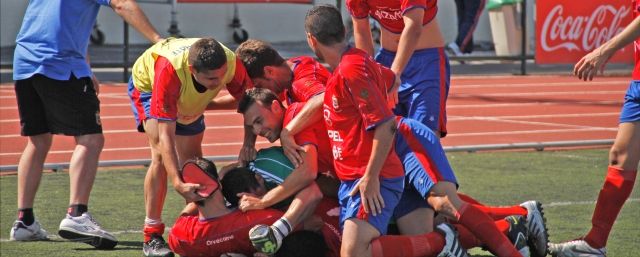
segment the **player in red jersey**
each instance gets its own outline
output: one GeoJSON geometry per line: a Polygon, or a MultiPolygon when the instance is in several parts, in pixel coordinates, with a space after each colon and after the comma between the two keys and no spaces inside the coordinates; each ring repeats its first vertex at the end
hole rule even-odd
{"type": "MultiPolygon", "coordinates": [[[[366,256],[379,254],[379,251],[370,252],[370,242],[375,238],[386,233],[386,225],[400,199],[404,185],[403,167],[394,152],[392,144],[395,131],[395,117],[387,107],[388,98],[394,94],[386,94],[388,89],[392,89],[393,73],[375,62],[365,52],[350,47],[344,39],[345,33],[340,13],[335,7],[327,5],[313,7],[307,14],[305,21],[308,44],[318,57],[325,60],[333,69],[333,73],[327,84],[323,112],[334,155],[334,166],[341,183],[339,198],[342,209],[343,231],[343,241],[341,256],[366,256]]],[[[498,229],[489,216],[474,206],[461,201],[456,193],[455,178],[448,181],[441,181],[431,188],[428,195],[422,195],[434,209],[461,223],[478,237],[498,256],[522,256],[498,229]]],[[[401,238],[396,243],[388,239],[386,245],[394,249],[401,248],[401,238]]],[[[418,247],[409,240],[407,247],[418,247]]],[[[383,253],[385,248],[383,244],[380,248],[383,253]]]]}
{"type": "MultiPolygon", "coordinates": [[[[257,87],[266,88],[277,94],[280,100],[289,104],[297,102],[308,102],[295,118],[281,130],[280,139],[286,155],[296,167],[302,163],[302,157],[298,151],[303,151],[302,147],[295,143],[293,136],[306,128],[307,125],[312,124],[321,119],[320,111],[324,95],[325,84],[330,75],[329,71],[312,57],[305,56],[295,57],[287,60],[283,59],[275,49],[265,41],[250,39],[239,46],[236,50],[236,54],[246,67],[249,76],[257,87]]],[[[245,130],[245,141],[238,160],[244,162],[255,159],[255,134],[245,130]]]]}
{"type": "Polygon", "coordinates": [[[603,70],[606,63],[616,51],[634,41],[635,64],[630,85],[626,94],[624,104],[620,116],[620,122],[617,135],[609,154],[609,165],[604,184],[599,193],[592,219],[592,228],[583,238],[563,243],[550,245],[550,251],[553,256],[606,256],[606,244],[613,225],[622,207],[631,194],[637,175],[637,171],[640,160],[640,15],[640,1],[634,0],[632,6],[634,20],[621,32],[613,38],[583,57],[574,67],[574,73],[578,78],[591,81],[596,73],[603,70]]]}
{"type": "Polygon", "coordinates": [[[393,111],[398,115],[416,120],[426,125],[440,137],[444,137],[447,133],[446,124],[446,102],[448,94],[450,81],[450,70],[448,58],[444,52],[444,40],[437,21],[435,17],[437,13],[437,0],[347,0],[346,5],[352,16],[355,46],[374,56],[374,47],[368,17],[370,16],[377,20],[381,26],[380,50],[375,56],[376,61],[391,69],[398,76],[402,83],[393,91],[398,93],[399,100],[393,111]]]}

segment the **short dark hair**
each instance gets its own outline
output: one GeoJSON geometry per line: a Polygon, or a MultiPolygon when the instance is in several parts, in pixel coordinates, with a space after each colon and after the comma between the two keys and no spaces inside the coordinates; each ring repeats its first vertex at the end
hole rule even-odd
{"type": "Polygon", "coordinates": [[[308,11],[305,18],[305,30],[317,39],[321,44],[329,46],[344,41],[345,37],[345,29],[340,12],[334,5],[323,5],[315,6],[308,11]]]}
{"type": "MultiPolygon", "coordinates": [[[[190,162],[191,162],[195,164],[206,173],[211,177],[218,181],[219,179],[217,168],[213,162],[207,159],[200,157],[195,157],[186,161],[185,163],[190,162]]],[[[199,200],[201,201],[196,201],[195,203],[200,206],[204,206],[205,201],[203,200],[199,200]]]]}
{"type": "Polygon", "coordinates": [[[238,104],[238,113],[244,114],[255,102],[259,102],[266,108],[270,108],[273,100],[279,101],[278,96],[270,90],[265,88],[252,88],[247,90],[238,104]]]}
{"type": "Polygon", "coordinates": [[[227,61],[225,50],[219,42],[212,38],[202,38],[197,41],[190,46],[189,50],[189,54],[188,59],[189,63],[197,72],[201,72],[205,71],[214,70],[221,68],[227,61]]]}
{"type": "Polygon", "coordinates": [[[275,255],[275,257],[326,257],[328,252],[328,247],[323,236],[316,232],[305,230],[301,230],[292,233],[283,239],[282,245],[275,255]]]}
{"type": "Polygon", "coordinates": [[[247,168],[243,167],[238,167],[228,171],[224,176],[221,181],[222,187],[222,191],[223,195],[232,208],[238,206],[239,198],[237,195],[239,193],[246,192],[250,192],[259,188],[259,183],[255,177],[255,173],[247,168]]]}
{"type": "Polygon", "coordinates": [[[264,41],[253,39],[249,39],[238,46],[235,52],[237,57],[241,60],[245,67],[250,78],[259,78],[264,76],[264,66],[281,66],[285,61],[273,47],[268,43],[264,41]]]}

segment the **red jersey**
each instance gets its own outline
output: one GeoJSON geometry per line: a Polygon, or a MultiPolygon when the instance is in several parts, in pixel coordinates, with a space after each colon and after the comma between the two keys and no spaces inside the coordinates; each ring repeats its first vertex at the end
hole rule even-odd
{"type": "Polygon", "coordinates": [[[168,243],[172,251],[182,256],[213,256],[217,257],[225,253],[239,253],[248,256],[252,256],[256,251],[252,245],[248,237],[249,231],[253,226],[260,224],[271,224],[280,218],[284,214],[280,211],[271,209],[255,210],[244,213],[238,210],[232,212],[223,216],[201,221],[197,215],[185,215],[178,217],[169,234],[168,243]]]}
{"type": "MultiPolygon", "coordinates": [[[[386,91],[393,85],[394,79],[392,71],[379,64],[363,51],[352,47],[343,53],[339,64],[328,81],[323,104],[323,113],[327,130],[332,147],[335,169],[339,180],[354,180],[363,176],[371,154],[375,126],[395,117],[387,106],[386,91]]],[[[403,168],[392,146],[380,172],[381,177],[390,178],[404,175],[403,168]]]]}
{"type": "Polygon", "coordinates": [[[292,58],[288,60],[293,63],[293,76],[294,76],[291,89],[285,90],[284,95],[288,104],[296,102],[305,102],[314,96],[324,92],[326,83],[331,74],[325,67],[313,58],[308,56],[301,56],[299,57],[292,58]]]}
{"type": "MultiPolygon", "coordinates": [[[[636,38],[634,42],[635,62],[635,66],[632,75],[632,79],[635,80],[640,80],[640,38],[636,38]]],[[[633,0],[632,5],[633,17],[634,19],[640,16],[640,1],[638,0],[633,0]]]]}
{"type": "Polygon", "coordinates": [[[382,27],[393,33],[400,33],[403,31],[404,27],[403,15],[408,11],[415,8],[420,8],[425,9],[423,20],[423,25],[427,24],[435,18],[438,10],[437,4],[437,0],[347,0],[346,3],[347,8],[352,16],[358,18],[365,18],[369,15],[379,22],[382,27]]]}
{"type": "Polygon", "coordinates": [[[320,217],[324,221],[324,225],[321,231],[329,250],[327,256],[334,257],[340,257],[341,238],[341,234],[339,224],[340,207],[336,198],[328,198],[324,197],[321,201],[316,208],[314,214],[320,217]]]}
{"type": "MultiPolygon", "coordinates": [[[[318,121],[295,135],[294,138],[297,144],[300,145],[312,144],[317,147],[318,159],[318,173],[332,177],[336,177],[335,171],[333,165],[333,161],[329,139],[326,135],[326,127],[322,121],[318,121]]],[[[302,110],[305,103],[297,102],[289,105],[285,113],[283,124],[285,128],[289,122],[302,110]]]]}

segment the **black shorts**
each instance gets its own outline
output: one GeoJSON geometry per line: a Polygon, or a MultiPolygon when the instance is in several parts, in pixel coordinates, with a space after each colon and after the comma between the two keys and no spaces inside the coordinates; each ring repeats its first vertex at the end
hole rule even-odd
{"type": "Polygon", "coordinates": [[[37,74],[29,78],[16,81],[14,87],[16,94],[21,126],[21,135],[26,136],[32,136],[47,133],[75,136],[91,134],[102,133],[99,102],[90,77],[77,78],[72,75],[70,79],[65,81],[56,80],[37,74]]]}

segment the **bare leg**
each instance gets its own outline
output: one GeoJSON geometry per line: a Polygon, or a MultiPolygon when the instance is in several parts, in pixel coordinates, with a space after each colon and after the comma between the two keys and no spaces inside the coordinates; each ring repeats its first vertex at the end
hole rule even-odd
{"type": "Polygon", "coordinates": [[[42,174],[44,162],[52,142],[52,135],[48,133],[38,135],[29,137],[27,144],[20,159],[18,166],[18,196],[17,203],[19,209],[26,208],[32,208],[36,193],[38,189],[42,174]]]}
{"type": "Polygon", "coordinates": [[[103,134],[90,134],[90,135],[75,136],[76,146],[71,159],[69,171],[70,179],[70,199],[69,204],[88,204],[90,194],[96,175],[99,156],[104,145],[104,138],[103,134]]]}

